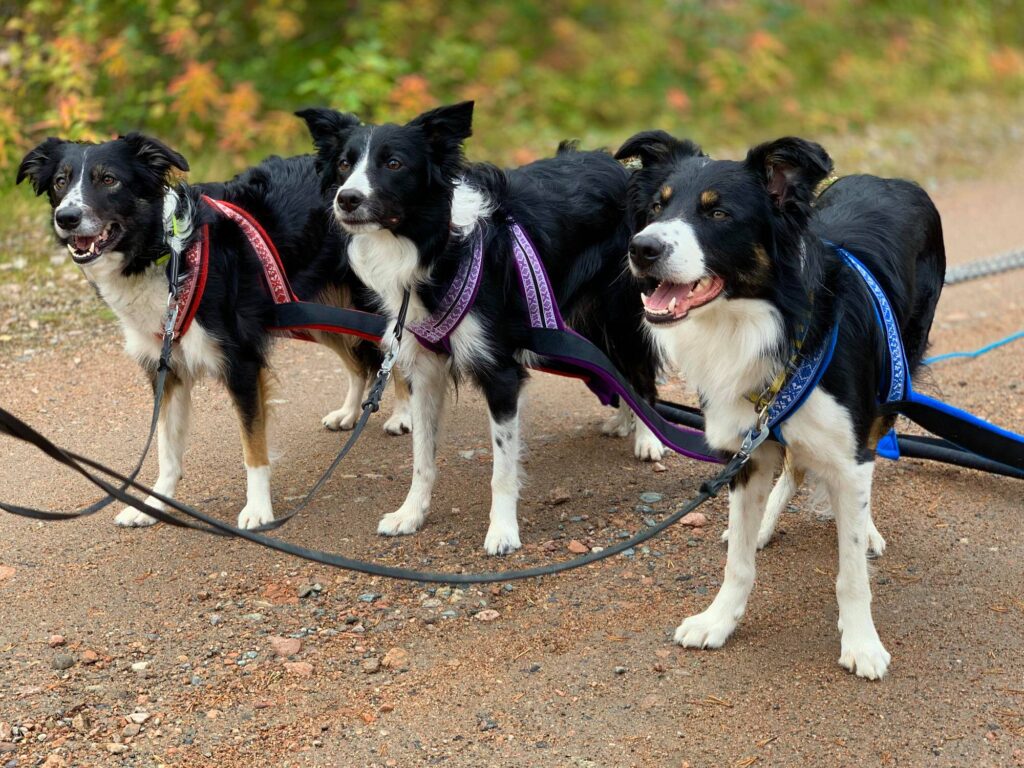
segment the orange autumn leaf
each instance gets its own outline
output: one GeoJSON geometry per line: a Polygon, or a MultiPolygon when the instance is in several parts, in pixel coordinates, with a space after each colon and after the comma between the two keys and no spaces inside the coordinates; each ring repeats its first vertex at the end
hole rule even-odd
{"type": "Polygon", "coordinates": [[[169,82],[168,91],[173,98],[173,109],[179,116],[179,121],[185,123],[191,116],[205,121],[222,96],[222,85],[211,62],[188,61],[183,73],[169,82]]]}

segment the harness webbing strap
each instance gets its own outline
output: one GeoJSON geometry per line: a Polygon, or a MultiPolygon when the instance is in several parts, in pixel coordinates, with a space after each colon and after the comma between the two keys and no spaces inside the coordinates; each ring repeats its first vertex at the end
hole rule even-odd
{"type": "Polygon", "coordinates": [[[529,315],[531,326],[535,328],[564,329],[565,325],[562,318],[542,260],[528,235],[510,215],[508,219],[509,228],[512,238],[513,253],[529,315]]]}
{"type": "Polygon", "coordinates": [[[460,263],[453,280],[435,312],[423,320],[407,324],[408,330],[429,347],[444,348],[447,340],[461,322],[474,303],[479,287],[483,261],[483,238],[478,234],[474,243],[471,258],[460,263]]]}
{"type": "MultiPolygon", "coordinates": [[[[209,226],[204,224],[198,239],[194,241],[183,255],[185,269],[182,275],[172,275],[171,279],[180,281],[178,292],[176,317],[173,337],[178,341],[189,329],[194,319],[203,296],[208,273],[209,253],[209,226]]],[[[163,333],[157,334],[158,338],[163,338],[163,333]]]]}

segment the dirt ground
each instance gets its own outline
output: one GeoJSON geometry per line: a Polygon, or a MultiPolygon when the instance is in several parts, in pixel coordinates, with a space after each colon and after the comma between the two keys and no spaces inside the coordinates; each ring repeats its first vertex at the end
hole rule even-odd
{"type": "MultiPolygon", "coordinates": [[[[717,540],[726,522],[724,498],[708,504],[705,529],[676,528],[635,552],[558,577],[461,591],[362,577],[281,556],[258,547],[169,528],[118,530],[109,511],[80,522],[43,524],[0,515],[0,766],[572,766],[1024,766],[1024,539],[1020,482],[940,465],[905,460],[878,463],[874,516],[890,547],[873,572],[875,621],[894,660],[888,678],[871,684],[840,669],[834,586],[836,551],[833,525],[800,508],[782,515],[781,534],[759,557],[758,583],[742,626],[722,651],[687,651],[670,644],[671,632],[682,618],[707,606],[719,583],[726,550],[717,540]]],[[[524,550],[497,563],[482,554],[489,495],[488,423],[479,397],[463,389],[449,416],[432,516],[417,536],[388,541],[374,535],[376,520],[403,499],[411,469],[410,441],[372,428],[312,509],[283,530],[288,540],[393,564],[448,570],[518,567],[568,556],[572,539],[595,547],[616,541],[690,496],[712,467],[670,456],[662,473],[633,460],[628,442],[597,435],[602,409],[577,381],[537,375],[528,390],[526,484],[520,508],[524,550]],[[643,510],[642,492],[663,495],[643,510]]],[[[101,332],[61,336],[58,343],[0,345],[0,402],[60,443],[127,469],[137,457],[148,416],[148,388],[109,324],[101,332]]],[[[275,504],[284,513],[329,462],[340,438],[319,428],[319,417],[342,400],[338,363],[313,344],[281,343],[277,353],[275,504]]],[[[979,179],[935,188],[952,265],[1024,246],[1024,157],[979,179]]],[[[232,411],[220,386],[199,387],[182,497],[232,521],[243,503],[244,479],[232,411]]],[[[932,336],[934,353],[975,347],[1024,328],[1024,271],[947,288],[932,336]]],[[[1016,431],[1024,431],[1023,347],[1017,343],[974,361],[942,362],[923,381],[928,390],[1016,431]]],[[[0,443],[0,499],[68,508],[97,495],[25,446],[0,443]]],[[[156,478],[153,458],[142,477],[156,478]]],[[[684,397],[676,382],[664,394],[684,397]]]]}

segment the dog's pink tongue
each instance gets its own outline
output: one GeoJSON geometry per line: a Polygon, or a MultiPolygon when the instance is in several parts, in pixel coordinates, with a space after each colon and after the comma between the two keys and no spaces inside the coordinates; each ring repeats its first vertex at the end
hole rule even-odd
{"type": "Polygon", "coordinates": [[[661,283],[651,295],[644,298],[644,305],[649,311],[658,312],[669,310],[673,298],[677,301],[672,307],[672,311],[677,311],[687,308],[687,297],[694,284],[674,284],[666,281],[661,283]]]}
{"type": "Polygon", "coordinates": [[[85,251],[89,250],[93,243],[98,238],[94,236],[89,237],[85,236],[75,236],[73,239],[74,247],[80,251],[85,251]]]}

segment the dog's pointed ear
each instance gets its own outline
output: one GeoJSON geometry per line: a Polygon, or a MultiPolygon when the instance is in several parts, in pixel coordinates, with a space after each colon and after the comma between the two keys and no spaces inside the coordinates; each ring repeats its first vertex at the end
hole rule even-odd
{"type": "Polygon", "coordinates": [[[25,155],[19,167],[16,178],[17,185],[27,178],[30,180],[36,195],[40,195],[48,189],[56,170],[62,147],[69,142],[55,137],[49,137],[25,155]]]}
{"type": "Polygon", "coordinates": [[[184,172],[189,172],[189,164],[183,156],[162,142],[152,137],[136,132],[132,132],[119,137],[139,159],[141,159],[158,179],[165,180],[172,167],[184,172]]]}
{"type": "Polygon", "coordinates": [[[307,108],[294,113],[305,122],[317,151],[322,154],[331,152],[348,133],[352,129],[360,124],[360,120],[356,115],[349,113],[344,113],[328,108],[307,108]]]}
{"type": "Polygon", "coordinates": [[[652,130],[638,133],[626,141],[615,154],[615,160],[624,161],[634,158],[639,158],[642,167],[646,168],[676,159],[705,156],[700,146],[689,140],[681,140],[662,130],[652,130]]]}
{"type": "Polygon", "coordinates": [[[833,168],[833,161],[824,148],[819,144],[796,137],[786,137],[759,145],[749,151],[745,162],[750,171],[761,178],[775,205],[784,210],[789,203],[808,204],[820,182],[830,174],[833,168]]]}
{"type": "Polygon", "coordinates": [[[458,150],[463,141],[472,135],[473,101],[466,101],[452,105],[444,106],[425,112],[410,121],[407,125],[418,127],[425,133],[428,142],[435,151],[458,150]]]}

